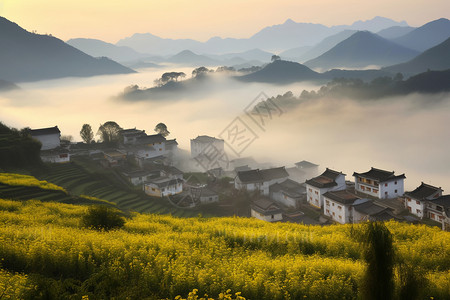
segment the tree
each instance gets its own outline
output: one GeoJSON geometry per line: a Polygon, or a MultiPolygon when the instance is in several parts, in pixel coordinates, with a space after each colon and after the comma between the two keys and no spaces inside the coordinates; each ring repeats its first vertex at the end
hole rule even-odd
{"type": "Polygon", "coordinates": [[[125,223],[124,219],[116,209],[109,208],[103,205],[93,206],[89,207],[87,214],[83,216],[82,221],[83,225],[86,227],[98,230],[103,230],[107,231],[112,229],[119,228],[123,227],[125,223]]]}
{"type": "Polygon", "coordinates": [[[158,123],[155,128],[154,131],[160,134],[164,137],[168,136],[170,133],[167,128],[167,126],[163,123],[158,123]]]}
{"type": "Polygon", "coordinates": [[[101,125],[100,126],[98,130],[97,135],[99,135],[101,140],[105,143],[109,143],[118,142],[120,138],[120,132],[122,129],[116,122],[112,121],[108,121],[101,125]]]}
{"type": "Polygon", "coordinates": [[[93,131],[91,126],[88,124],[83,124],[82,128],[80,132],[80,135],[82,139],[86,144],[90,144],[93,141],[94,137],[93,131]]]}
{"type": "Polygon", "coordinates": [[[207,68],[203,66],[197,68],[192,71],[192,77],[199,77],[211,71],[207,68]]]}
{"type": "Polygon", "coordinates": [[[390,232],[382,222],[369,222],[363,226],[365,226],[362,235],[362,243],[364,247],[363,252],[363,256],[367,264],[367,268],[363,278],[362,293],[362,298],[370,300],[389,300],[393,298],[394,283],[393,279],[394,256],[393,240],[390,232]]]}
{"type": "Polygon", "coordinates": [[[273,62],[279,60],[281,60],[280,56],[276,55],[272,55],[271,60],[273,62]]]}

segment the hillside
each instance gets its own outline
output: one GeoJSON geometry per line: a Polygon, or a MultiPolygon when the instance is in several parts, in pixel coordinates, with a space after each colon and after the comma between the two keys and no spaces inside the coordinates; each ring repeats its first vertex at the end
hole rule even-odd
{"type": "MultiPolygon", "coordinates": [[[[65,299],[87,297],[91,299],[161,299],[185,296],[196,288],[200,297],[205,293],[217,299],[220,294],[230,289],[231,294],[238,292],[247,299],[358,299],[365,266],[361,253],[362,249],[354,236],[364,225],[307,226],[287,223],[270,223],[247,218],[192,218],[186,219],[166,216],[135,214],[128,218],[123,228],[111,231],[96,231],[82,227],[81,219],[87,212],[87,207],[34,201],[20,201],[0,200],[0,260],[0,292],[8,298],[36,299],[46,295],[50,298],[65,299]],[[6,289],[13,282],[15,289],[6,289]]],[[[425,299],[447,299],[450,295],[449,289],[450,247],[450,234],[435,228],[390,222],[386,226],[392,234],[398,259],[420,271],[420,276],[425,278],[426,284],[420,289],[425,299]]],[[[396,277],[395,286],[402,286],[396,277]]]]}
{"type": "Polygon", "coordinates": [[[450,20],[443,18],[430,22],[422,26],[417,28],[403,36],[397,38],[393,40],[395,42],[406,47],[422,52],[441,43],[450,37],[450,20]]]}
{"type": "Polygon", "coordinates": [[[292,62],[280,60],[278,60],[269,64],[262,69],[256,72],[247,75],[236,77],[239,80],[246,82],[263,82],[279,84],[286,84],[294,82],[313,80],[317,80],[322,78],[320,74],[299,63],[292,62]]]}
{"type": "Polygon", "coordinates": [[[0,16],[0,38],[1,42],[0,53],[0,78],[4,80],[15,82],[32,81],[73,76],[83,77],[90,76],[112,74],[120,74],[133,73],[134,71],[106,58],[94,58],[90,56],[54,37],[47,35],[41,35],[28,32],[16,24],[11,22],[0,16]]]}
{"type": "Polygon", "coordinates": [[[66,43],[84,52],[85,53],[94,57],[107,57],[115,61],[120,62],[125,62],[134,61],[145,57],[150,55],[148,55],[137,52],[131,48],[123,46],[124,47],[116,46],[116,45],[99,40],[95,39],[79,38],[74,39],[69,39],[66,43]]]}
{"type": "Polygon", "coordinates": [[[393,26],[382,30],[378,32],[376,32],[376,34],[386,39],[394,39],[405,35],[409,33],[415,29],[414,27],[404,26],[393,26]]]}
{"type": "Polygon", "coordinates": [[[407,74],[415,74],[427,71],[428,70],[443,70],[450,69],[450,37],[440,44],[427,50],[421,54],[409,61],[404,63],[391,66],[384,68],[385,71],[394,72],[401,72],[407,74]]]}
{"type": "Polygon", "coordinates": [[[418,52],[401,46],[380,37],[367,31],[359,31],[354,34],[317,58],[305,62],[305,65],[311,68],[316,68],[326,70],[337,68],[362,68],[373,65],[378,66],[384,66],[406,61],[416,56],[418,52]]]}

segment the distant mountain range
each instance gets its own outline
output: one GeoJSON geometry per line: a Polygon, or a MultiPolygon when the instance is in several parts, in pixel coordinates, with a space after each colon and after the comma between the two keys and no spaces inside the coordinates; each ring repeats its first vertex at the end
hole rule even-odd
{"type": "Polygon", "coordinates": [[[419,52],[399,45],[370,32],[366,31],[360,31],[355,33],[345,40],[339,43],[333,48],[316,58],[303,63],[310,68],[317,68],[323,70],[327,70],[337,68],[364,68],[368,66],[385,66],[409,60],[419,54],[419,52]]]}
{"type": "Polygon", "coordinates": [[[440,44],[434,47],[427,50],[421,54],[409,61],[404,63],[391,66],[384,68],[383,70],[393,73],[399,72],[407,74],[415,74],[427,71],[428,70],[445,70],[450,69],[450,37],[440,44]]]}
{"type": "Polygon", "coordinates": [[[50,79],[73,76],[90,76],[110,74],[122,74],[136,72],[107,58],[94,58],[54,37],[45,35],[40,35],[28,32],[15,23],[11,22],[0,16],[0,79],[13,82],[30,81],[50,79]]]}
{"type": "Polygon", "coordinates": [[[430,48],[439,44],[445,40],[450,37],[450,20],[443,18],[430,22],[402,36],[393,39],[393,41],[408,48],[416,50],[422,52],[430,48]]]}
{"type": "Polygon", "coordinates": [[[214,37],[205,42],[202,42],[191,39],[167,39],[161,38],[149,33],[138,33],[126,38],[122,39],[115,44],[118,46],[127,46],[141,53],[146,53],[159,54],[163,53],[172,55],[184,50],[190,50],[197,53],[220,54],[247,51],[256,48],[271,52],[277,52],[303,46],[312,46],[318,43],[327,37],[345,30],[369,30],[375,32],[394,26],[408,26],[405,21],[397,22],[386,18],[376,17],[371,20],[365,21],[358,21],[350,25],[343,25],[328,27],[320,24],[302,23],[297,23],[290,19],[282,24],[266,27],[249,38],[238,39],[234,38],[226,38],[214,37]]]}

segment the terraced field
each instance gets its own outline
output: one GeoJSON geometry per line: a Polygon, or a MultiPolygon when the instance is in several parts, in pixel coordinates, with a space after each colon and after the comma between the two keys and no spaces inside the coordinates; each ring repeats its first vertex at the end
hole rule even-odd
{"type": "Polygon", "coordinates": [[[134,211],[142,213],[169,214],[181,217],[190,217],[198,215],[198,211],[189,210],[185,210],[174,207],[164,199],[150,197],[129,187],[119,180],[115,180],[105,174],[95,173],[91,173],[79,164],[73,162],[68,164],[49,164],[46,171],[36,175],[40,179],[56,184],[63,187],[72,194],[77,195],[85,195],[105,200],[116,203],[119,208],[126,211],[134,211]]]}

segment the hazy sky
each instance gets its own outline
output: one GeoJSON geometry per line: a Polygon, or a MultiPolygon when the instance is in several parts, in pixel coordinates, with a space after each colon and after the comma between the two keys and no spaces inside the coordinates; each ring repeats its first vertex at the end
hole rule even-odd
{"type": "Polygon", "coordinates": [[[358,20],[367,20],[377,16],[383,16],[399,21],[405,20],[412,26],[418,26],[441,17],[450,18],[450,0],[339,0],[282,0],[272,1],[250,0],[198,0],[194,1],[180,0],[62,0],[0,0],[0,15],[17,23],[29,31],[35,30],[39,33],[49,33],[64,40],[77,37],[96,38],[115,43],[120,39],[136,33],[149,32],[165,38],[190,38],[205,40],[213,36],[247,38],[266,26],[283,23],[288,17],[297,22],[321,23],[328,26],[350,24],[358,20]]]}

